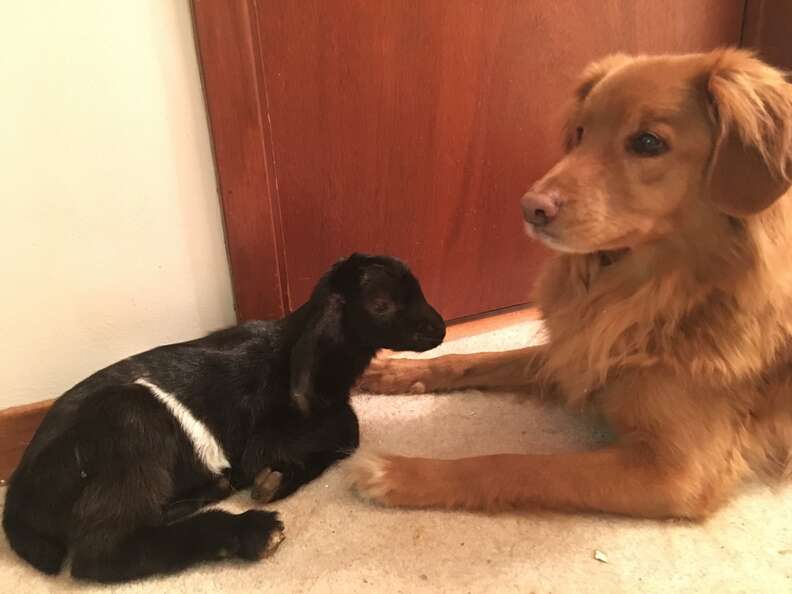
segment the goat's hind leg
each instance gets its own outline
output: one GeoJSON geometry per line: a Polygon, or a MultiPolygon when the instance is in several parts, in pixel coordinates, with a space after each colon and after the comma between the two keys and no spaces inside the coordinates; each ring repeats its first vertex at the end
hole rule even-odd
{"type": "Polygon", "coordinates": [[[79,434],[92,437],[81,445],[81,459],[86,469],[86,484],[73,509],[69,539],[73,552],[71,573],[76,578],[105,582],[118,582],[161,573],[171,573],[201,562],[232,556],[255,560],[270,551],[282,540],[282,526],[275,513],[258,511],[235,515],[213,510],[170,524],[165,524],[165,509],[174,496],[174,470],[179,449],[184,447],[183,437],[174,431],[169,412],[140,385],[113,387],[112,397],[98,397],[79,434]]]}
{"type": "Polygon", "coordinates": [[[84,493],[75,519],[77,528],[73,541],[74,552],[71,571],[74,578],[105,582],[118,582],[159,574],[176,572],[198,563],[230,557],[253,560],[268,556],[283,539],[283,526],[276,513],[255,510],[236,515],[217,510],[197,514],[178,522],[164,524],[163,505],[167,500],[155,473],[150,470],[130,473],[124,480],[112,485],[94,485],[84,493]],[[127,492],[127,497],[116,496],[121,492],[127,492]]]}
{"type": "Polygon", "coordinates": [[[76,547],[72,564],[72,575],[76,578],[109,583],[118,582],[159,574],[173,573],[199,563],[233,557],[253,561],[267,556],[273,552],[283,539],[283,526],[274,512],[253,510],[237,515],[217,510],[211,510],[172,524],[141,528],[121,538],[109,531],[96,531],[76,547]]]}

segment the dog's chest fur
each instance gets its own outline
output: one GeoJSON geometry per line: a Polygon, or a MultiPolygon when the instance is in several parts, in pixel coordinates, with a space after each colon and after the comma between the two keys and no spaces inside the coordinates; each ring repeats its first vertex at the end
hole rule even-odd
{"type": "Polygon", "coordinates": [[[544,314],[550,338],[550,345],[544,379],[559,386],[570,403],[585,402],[614,377],[661,367],[676,376],[706,377],[716,384],[735,385],[753,381],[760,376],[771,362],[779,360],[779,349],[789,341],[789,328],[778,324],[779,313],[771,303],[764,308],[744,309],[735,295],[721,289],[698,287],[679,269],[658,270],[644,263],[631,261],[632,254],[621,254],[615,258],[593,255],[563,256],[549,265],[539,283],[537,297],[544,314]]]}

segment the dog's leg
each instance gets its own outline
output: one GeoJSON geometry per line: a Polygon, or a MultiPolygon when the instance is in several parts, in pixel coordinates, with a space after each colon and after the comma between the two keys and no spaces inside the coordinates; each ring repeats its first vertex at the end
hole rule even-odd
{"type": "Polygon", "coordinates": [[[542,363],[545,346],[534,346],[512,351],[448,355],[430,359],[412,359],[378,358],[373,361],[359,382],[358,389],[365,392],[388,394],[433,392],[470,387],[533,387],[535,376],[542,363]]]}
{"type": "Polygon", "coordinates": [[[727,472],[714,472],[701,476],[680,466],[664,467],[657,462],[656,453],[647,446],[631,444],[612,446],[592,452],[549,455],[527,455],[505,454],[446,460],[384,456],[362,451],[349,461],[348,470],[355,486],[362,495],[388,506],[453,508],[492,511],[512,508],[598,511],[646,517],[668,517],[703,518],[717,507],[734,478],[727,472]]]}
{"type": "Polygon", "coordinates": [[[448,460],[383,456],[360,451],[348,464],[353,482],[363,495],[392,506],[460,508],[491,511],[507,508],[541,508],[598,511],[646,517],[704,518],[715,510],[749,469],[741,451],[745,441],[745,420],[742,411],[735,410],[732,402],[706,381],[696,383],[690,378],[677,378],[663,367],[614,380],[599,403],[599,410],[620,439],[613,444],[595,451],[557,454],[503,454],[448,460]]]}

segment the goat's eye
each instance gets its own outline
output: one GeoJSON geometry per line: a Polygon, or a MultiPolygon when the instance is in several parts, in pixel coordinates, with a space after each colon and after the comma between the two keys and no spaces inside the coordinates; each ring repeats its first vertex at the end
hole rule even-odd
{"type": "Polygon", "coordinates": [[[576,146],[578,143],[579,145],[582,140],[584,133],[584,127],[580,126],[576,128],[576,146]]]}
{"type": "Polygon", "coordinates": [[[374,298],[370,303],[369,309],[375,314],[381,315],[387,314],[392,312],[395,308],[395,304],[390,299],[384,298],[374,298]]]}
{"type": "Polygon", "coordinates": [[[662,138],[655,134],[650,132],[641,132],[630,139],[628,145],[629,150],[635,154],[642,157],[653,157],[661,155],[669,150],[668,144],[662,138]]]}

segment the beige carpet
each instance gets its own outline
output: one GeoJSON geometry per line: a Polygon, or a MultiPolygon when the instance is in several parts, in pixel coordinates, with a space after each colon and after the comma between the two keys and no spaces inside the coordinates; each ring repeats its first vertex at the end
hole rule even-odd
{"type": "MultiPolygon", "coordinates": [[[[124,592],[333,593],[491,592],[550,593],[659,593],[792,592],[792,488],[774,494],[765,488],[753,487],[704,526],[675,521],[655,522],[594,515],[508,514],[491,517],[469,513],[388,510],[365,504],[348,491],[337,468],[288,500],[275,504],[286,524],[287,539],[272,559],[256,564],[221,563],[206,565],[173,577],[146,580],[111,589],[124,592]],[[595,550],[605,554],[607,563],[594,560],[595,550]]],[[[585,448],[607,438],[594,423],[503,394],[468,391],[450,394],[403,397],[357,396],[355,402],[362,421],[363,441],[382,449],[408,454],[452,457],[495,452],[551,452],[585,448]]],[[[45,578],[17,560],[3,539],[0,543],[0,592],[17,594],[33,592],[104,591],[109,589],[72,582],[65,572],[57,579],[45,578]]],[[[448,343],[436,352],[508,349],[525,345],[534,338],[539,327],[531,323],[448,343]]],[[[247,493],[241,493],[222,506],[239,512],[248,505],[247,493]]]]}

